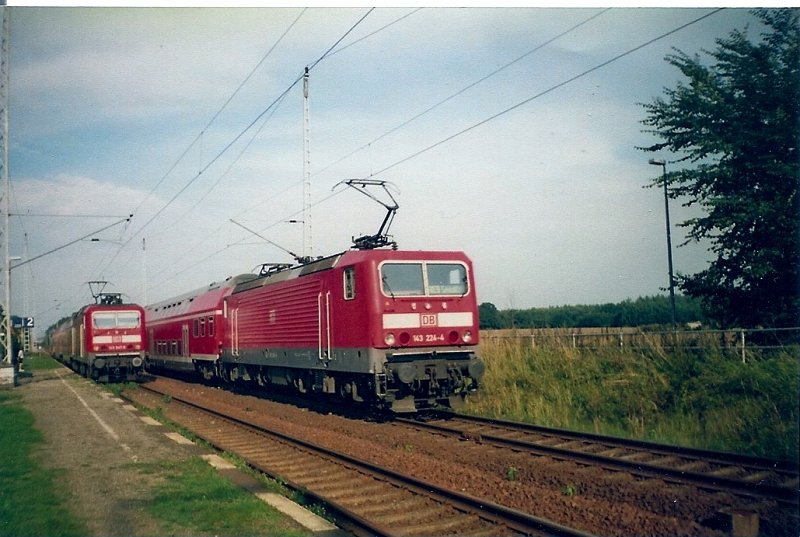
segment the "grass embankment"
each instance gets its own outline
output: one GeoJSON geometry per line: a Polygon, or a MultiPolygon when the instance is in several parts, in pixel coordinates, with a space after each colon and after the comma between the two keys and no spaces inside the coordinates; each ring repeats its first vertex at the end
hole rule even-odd
{"type": "Polygon", "coordinates": [[[61,363],[49,356],[42,354],[29,353],[23,361],[23,368],[25,371],[48,370],[63,367],[61,363]]]}
{"type": "MultiPolygon", "coordinates": [[[[203,460],[195,457],[188,460],[151,463],[133,463],[133,467],[144,475],[158,476],[148,498],[141,507],[162,525],[166,534],[222,535],[226,536],[265,535],[299,536],[310,534],[251,494],[221,476],[203,460]]],[[[25,408],[21,397],[11,389],[2,389],[0,393],[0,512],[0,537],[49,536],[90,536],[87,524],[70,512],[67,502],[70,493],[61,471],[44,469],[37,463],[36,454],[46,447],[42,436],[36,428],[33,415],[25,408]]],[[[29,372],[60,367],[58,361],[43,355],[34,355],[24,360],[24,369],[29,372]]]]}
{"type": "Polygon", "coordinates": [[[34,417],[23,406],[20,397],[9,390],[0,390],[0,456],[2,460],[0,467],[0,536],[79,536],[88,534],[86,527],[82,522],[70,514],[66,506],[67,492],[57,485],[58,471],[42,469],[32,457],[33,452],[43,444],[42,436],[34,427],[34,417]]]}
{"type": "Polygon", "coordinates": [[[655,344],[640,350],[614,348],[586,351],[555,343],[535,347],[513,340],[485,341],[481,345],[481,355],[488,365],[481,392],[468,406],[468,411],[478,414],[556,427],[684,445],[786,459],[796,459],[798,453],[799,373],[797,348],[764,357],[751,354],[745,364],[710,342],[702,351],[666,350],[655,344]]]}
{"type": "Polygon", "coordinates": [[[164,463],[149,465],[149,471],[165,474],[167,478],[154,492],[153,499],[146,504],[147,511],[162,522],[170,533],[185,528],[193,530],[196,534],[229,536],[264,535],[301,536],[310,533],[289,521],[280,513],[266,505],[253,495],[218,475],[216,471],[200,458],[193,458],[188,461],[164,463]]]}

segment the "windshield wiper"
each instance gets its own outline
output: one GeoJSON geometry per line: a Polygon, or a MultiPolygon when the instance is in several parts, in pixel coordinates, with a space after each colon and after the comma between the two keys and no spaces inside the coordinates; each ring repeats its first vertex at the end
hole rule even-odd
{"type": "Polygon", "coordinates": [[[389,284],[385,275],[383,276],[382,277],[382,282],[385,290],[388,291],[391,296],[393,300],[397,300],[389,284]]]}

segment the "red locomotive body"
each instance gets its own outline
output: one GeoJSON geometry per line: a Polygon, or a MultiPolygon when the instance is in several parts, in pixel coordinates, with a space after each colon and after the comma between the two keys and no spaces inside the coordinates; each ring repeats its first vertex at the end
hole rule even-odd
{"type": "Polygon", "coordinates": [[[99,381],[135,381],[143,370],[145,351],[145,338],[144,311],[140,305],[115,303],[114,304],[95,304],[86,306],[56,327],[50,337],[50,351],[52,355],[81,374],[99,381]]]}
{"type": "Polygon", "coordinates": [[[337,394],[344,398],[392,407],[395,411],[408,411],[436,404],[457,405],[465,394],[477,388],[484,366],[475,353],[478,335],[478,316],[471,261],[461,252],[400,251],[375,249],[351,251],[258,276],[244,275],[202,293],[192,293],[147,308],[150,331],[150,360],[174,368],[192,368],[209,378],[215,374],[227,381],[253,381],[261,385],[274,384],[294,386],[298,391],[337,394]],[[199,338],[190,337],[198,312],[200,321],[213,319],[213,336],[206,338],[219,349],[215,352],[201,352],[199,338]],[[158,352],[159,332],[164,334],[175,354],[158,352]],[[194,304],[206,304],[203,310],[194,304]]]}

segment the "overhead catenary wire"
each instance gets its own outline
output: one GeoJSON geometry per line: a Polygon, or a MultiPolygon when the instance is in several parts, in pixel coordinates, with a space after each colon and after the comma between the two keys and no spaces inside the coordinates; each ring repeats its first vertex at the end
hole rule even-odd
{"type": "MultiPolygon", "coordinates": [[[[147,289],[150,289],[158,287],[174,279],[190,270],[194,267],[206,261],[235,246],[243,245],[245,241],[251,237],[248,235],[209,254],[198,261],[193,263],[189,266],[165,278],[159,279],[159,281],[147,289]]],[[[271,228],[303,213],[303,209],[300,209],[277,220],[258,231],[258,233],[263,233],[271,228]]],[[[312,204],[312,207],[316,207],[345,192],[347,190],[340,190],[332,193],[320,200],[312,204]]]]}
{"type": "MultiPolygon", "coordinates": [[[[206,170],[218,160],[246,133],[302,80],[305,72],[302,72],[299,76],[294,79],[289,86],[285,89],[241,131],[227,144],[196,174],[153,215],[141,226],[131,236],[125,244],[127,244],[148,226],[168,207],[196,181],[202,174],[206,170]]],[[[312,69],[321,61],[376,8],[372,8],[353,25],[330,47],[316,60],[312,64],[308,66],[308,70],[312,69]]]]}
{"type": "MultiPolygon", "coordinates": [[[[720,12],[726,8],[718,8],[691,20],[612,57],[519,102],[474,124],[411,154],[385,167],[370,176],[374,177],[415,158],[464,134],[488,123],[539,98],[586,76],[656,42],[661,40],[699,22],[720,12]]],[[[212,253],[201,261],[205,261],[226,250],[237,243],[234,243],[212,253]]],[[[329,200],[334,196],[329,196],[313,205],[317,206],[329,200]]],[[[285,219],[282,219],[260,231],[263,232],[285,219]]],[[[171,279],[185,271],[167,278],[171,279]]],[[[293,214],[300,214],[302,210],[293,214]]],[[[599,16],[602,12],[595,15],[599,16]]]]}
{"type": "Polygon", "coordinates": [[[711,16],[726,8],[717,8],[712,11],[692,20],[613,57],[584,71],[550,87],[505,109],[424,148],[377,171],[372,176],[379,175],[450,141],[462,135],[488,123],[539,98],[588,75],[656,42],[678,32],[711,16]]]}
{"type": "Polygon", "coordinates": [[[611,10],[613,8],[605,8],[547,40],[475,81],[460,89],[392,128],[370,141],[353,150],[330,164],[323,167],[312,175],[319,175],[362,150],[369,148],[373,144],[392,134],[460,95],[482,83],[548,45],[565,36],[611,10]]]}
{"type": "Polygon", "coordinates": [[[251,70],[218,110],[209,120],[194,139],[184,151],[139,204],[133,212],[135,215],[149,198],[172,172],[198,141],[202,141],[204,134],[227,107],[259,68],[296,24],[308,8],[303,8],[297,16],[284,31],[251,70]]]}
{"type": "MultiPolygon", "coordinates": [[[[169,200],[125,241],[110,260],[99,273],[103,274],[111,266],[125,247],[159,216],[209,168],[219,159],[266,114],[282,100],[297,84],[302,79],[305,72],[303,72],[277,97],[260,113],[202,168],[169,200]]],[[[371,8],[332,45],[307,68],[310,70],[329,55],[359,24],[364,21],[369,14],[373,12],[375,8],[371,8]]],[[[170,170],[167,175],[173,170],[190,148],[188,148],[170,170]]],[[[202,136],[202,131],[195,140],[192,145],[202,136]]],[[[165,174],[161,181],[166,178],[165,174]]]]}
{"type": "MultiPolygon", "coordinates": [[[[613,8],[606,8],[577,23],[560,33],[545,41],[528,51],[454,93],[432,105],[409,119],[401,123],[364,145],[352,151],[311,175],[317,176],[356,153],[397,131],[435,109],[472,88],[485,81],[544,47],[563,37],[607,12],[613,8]]],[[[329,53],[327,57],[335,55],[409,17],[424,8],[417,8],[409,13],[350,43],[329,53]]],[[[239,213],[235,218],[262,204],[274,198],[274,195],[267,200],[261,200],[239,213]]],[[[302,179],[286,188],[282,192],[301,184],[302,179]]]]}
{"type": "Polygon", "coordinates": [[[377,34],[398,23],[425,8],[419,7],[408,13],[382,26],[374,31],[359,38],[331,52],[326,56],[329,57],[338,54],[359,43],[377,34]]]}
{"type": "MultiPolygon", "coordinates": [[[[205,133],[241,90],[259,68],[296,24],[308,8],[303,8],[297,16],[267,51],[234,91],[206,124],[202,130],[182,153],[137,206],[133,213],[137,214],[140,209],[166,179],[170,175],[199,140],[201,142],[205,133]]],[[[102,275],[112,265],[124,248],[168,206],[211,165],[213,161],[209,165],[201,169],[196,176],[192,178],[188,184],[171,199],[151,218],[125,241],[120,246],[108,262],[100,263],[103,268],[97,272],[102,275]]]]}
{"type": "Polygon", "coordinates": [[[211,166],[220,158],[246,133],[267,113],[271,110],[302,80],[304,75],[332,53],[340,43],[374,11],[374,6],[364,14],[321,55],[313,62],[277,97],[243,129],[196,174],[169,200],[152,216],[128,238],[105,268],[106,271],[122,250],[126,246],[149,225],[170,205],[184,192],[211,166]]]}

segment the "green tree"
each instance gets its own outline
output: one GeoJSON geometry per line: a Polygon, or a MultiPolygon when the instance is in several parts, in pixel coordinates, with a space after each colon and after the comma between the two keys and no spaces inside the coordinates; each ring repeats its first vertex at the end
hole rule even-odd
{"type": "Polygon", "coordinates": [[[493,303],[486,302],[479,305],[479,320],[481,329],[495,329],[502,328],[502,324],[500,318],[499,313],[496,307],[493,303]]]}
{"type": "MultiPolygon", "coordinates": [[[[698,203],[705,215],[681,223],[689,229],[687,242],[708,240],[715,257],[706,270],[693,275],[677,275],[678,285],[686,294],[700,299],[707,315],[722,326],[797,325],[800,300],[798,257],[800,250],[800,221],[798,131],[800,60],[800,9],[754,10],[766,29],[755,43],[748,39],[747,31],[734,30],[728,38],[716,40],[717,50],[703,52],[711,57],[712,65],[704,65],[698,55],[692,57],[678,50],[665,58],[688,79],[644,107],[648,116],[642,123],[661,141],[641,149],[649,152],[670,151],[676,158],[671,162],[684,164],[683,169],[668,174],[666,180],[670,197],[684,199],[687,207],[698,203]]],[[[663,188],[664,178],[658,177],[649,186],[663,188]]]]}

